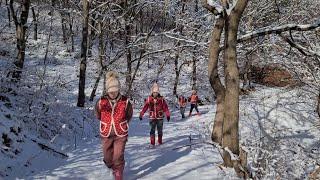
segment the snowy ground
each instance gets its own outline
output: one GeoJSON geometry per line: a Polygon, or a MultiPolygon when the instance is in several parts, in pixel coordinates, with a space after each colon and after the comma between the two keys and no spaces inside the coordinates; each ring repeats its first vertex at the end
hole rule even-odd
{"type": "MultiPolygon", "coordinates": [[[[140,122],[137,118],[133,118],[130,128],[129,139],[126,148],[126,153],[125,179],[198,179],[232,179],[234,176],[231,169],[227,175],[225,170],[220,169],[218,165],[222,163],[219,153],[212,145],[201,143],[204,139],[203,132],[207,130],[208,121],[211,121],[209,117],[213,112],[208,113],[207,107],[201,107],[201,111],[206,114],[199,116],[193,116],[184,120],[180,119],[180,115],[174,112],[172,122],[165,122],[164,129],[164,144],[158,145],[154,148],[149,148],[149,126],[147,118],[140,122]],[[189,147],[184,145],[194,144],[189,147]]],[[[110,170],[106,168],[102,161],[101,145],[99,139],[94,139],[84,143],[75,150],[70,153],[70,158],[60,166],[56,168],[50,169],[40,172],[36,172],[26,179],[61,179],[65,178],[78,179],[113,179],[110,170]]]]}
{"type": "MultiPolygon", "coordinates": [[[[241,144],[249,153],[249,166],[254,173],[265,173],[264,179],[273,179],[278,176],[287,179],[306,179],[309,173],[316,168],[316,163],[319,163],[320,131],[318,120],[312,109],[313,104],[305,89],[266,88],[243,97],[241,101],[241,119],[240,126],[241,144]],[[259,169],[260,158],[264,158],[267,168],[259,169]]],[[[153,149],[148,148],[149,138],[149,127],[147,118],[140,122],[135,116],[130,125],[130,131],[129,140],[126,147],[126,156],[125,179],[237,179],[233,170],[219,167],[222,161],[217,149],[211,145],[201,142],[209,140],[211,121],[215,111],[214,106],[200,106],[201,116],[193,116],[182,121],[177,109],[171,108],[173,115],[172,122],[165,122],[164,133],[164,144],[153,149]],[[194,144],[188,147],[184,145],[194,144]]],[[[102,156],[99,137],[94,139],[84,140],[76,149],[68,153],[69,157],[66,161],[49,163],[41,168],[35,167],[34,172],[29,174],[27,179],[112,179],[112,174],[104,165],[101,160],[102,156]]],[[[135,115],[139,114],[136,109],[135,115]]]]}

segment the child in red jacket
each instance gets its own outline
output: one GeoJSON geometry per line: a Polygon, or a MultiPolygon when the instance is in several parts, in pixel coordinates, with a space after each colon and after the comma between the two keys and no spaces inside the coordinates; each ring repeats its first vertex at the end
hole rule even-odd
{"type": "Polygon", "coordinates": [[[182,95],[181,94],[178,98],[178,100],[180,111],[182,118],[185,118],[185,111],[187,103],[187,98],[186,98],[182,95]]]}
{"type": "Polygon", "coordinates": [[[194,108],[197,112],[197,115],[200,115],[200,113],[198,109],[198,102],[199,98],[198,97],[197,92],[198,91],[194,90],[193,89],[192,94],[188,99],[191,105],[190,111],[189,114],[189,118],[191,115],[194,108]]]}
{"type": "Polygon", "coordinates": [[[115,72],[110,72],[106,74],[105,88],[106,94],[97,101],[96,106],[96,114],[100,122],[100,134],[102,141],[103,154],[104,156],[103,160],[107,167],[112,169],[115,180],[123,180],[123,172],[125,164],[124,155],[125,145],[127,141],[128,137],[129,122],[132,117],[133,110],[132,106],[127,97],[120,94],[120,83],[117,76],[115,72]]]}
{"type": "Polygon", "coordinates": [[[165,100],[159,93],[159,87],[157,83],[154,83],[152,87],[151,92],[152,94],[146,99],[145,104],[142,110],[141,111],[139,117],[141,121],[145,112],[149,109],[149,123],[151,128],[150,133],[150,141],[151,145],[155,146],[155,131],[157,128],[158,136],[158,144],[162,144],[163,128],[163,124],[164,112],[169,123],[170,119],[170,113],[167,104],[165,100]]]}

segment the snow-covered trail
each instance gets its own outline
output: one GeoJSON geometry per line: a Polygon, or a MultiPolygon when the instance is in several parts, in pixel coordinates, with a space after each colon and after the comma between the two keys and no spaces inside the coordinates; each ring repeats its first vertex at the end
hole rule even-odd
{"type": "MultiPolygon", "coordinates": [[[[133,118],[130,124],[129,139],[126,146],[125,155],[126,162],[125,171],[125,179],[208,179],[218,179],[225,178],[226,174],[217,165],[222,163],[219,153],[213,146],[202,143],[190,146],[180,147],[190,143],[190,134],[192,139],[191,142],[194,143],[201,141],[204,137],[199,133],[205,131],[213,114],[205,109],[209,107],[201,107],[200,110],[204,113],[200,116],[193,116],[187,119],[181,120],[177,110],[173,111],[171,122],[164,121],[164,144],[157,146],[153,149],[149,148],[149,126],[147,117],[143,121],[139,121],[137,117],[133,118]]],[[[43,171],[29,178],[31,179],[93,179],[97,180],[101,179],[113,179],[110,170],[106,168],[102,161],[102,156],[100,139],[97,138],[89,142],[85,142],[69,154],[69,158],[60,165],[55,168],[43,171]]]]}

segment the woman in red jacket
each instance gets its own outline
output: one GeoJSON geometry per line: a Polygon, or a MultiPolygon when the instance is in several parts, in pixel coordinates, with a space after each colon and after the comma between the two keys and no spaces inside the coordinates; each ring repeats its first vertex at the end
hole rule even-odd
{"type": "Polygon", "coordinates": [[[103,154],[104,156],[103,160],[107,167],[112,169],[115,180],[123,180],[123,172],[125,164],[124,155],[125,145],[127,141],[128,137],[129,122],[132,117],[133,110],[131,104],[128,99],[124,96],[120,94],[120,83],[117,76],[115,72],[110,72],[106,74],[105,88],[106,94],[97,101],[96,106],[96,114],[100,122],[100,134],[102,141],[103,154]]]}
{"type": "Polygon", "coordinates": [[[142,118],[145,112],[149,109],[149,118],[150,122],[149,123],[151,128],[150,133],[150,141],[151,145],[155,146],[155,131],[157,128],[158,136],[158,144],[162,144],[163,128],[163,124],[164,112],[169,123],[170,119],[170,113],[167,104],[165,100],[159,93],[159,88],[158,84],[154,83],[151,90],[152,95],[147,98],[145,102],[145,104],[139,116],[140,120],[142,120],[142,118]]]}

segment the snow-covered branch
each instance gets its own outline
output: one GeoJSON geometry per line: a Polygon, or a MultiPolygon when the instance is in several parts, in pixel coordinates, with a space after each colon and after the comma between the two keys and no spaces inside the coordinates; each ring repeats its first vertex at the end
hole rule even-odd
{"type": "Polygon", "coordinates": [[[229,154],[231,158],[231,160],[239,160],[239,156],[233,153],[229,148],[230,147],[225,147],[224,150],[229,153],[229,154]]]}
{"type": "Polygon", "coordinates": [[[207,47],[209,43],[208,42],[202,43],[197,42],[190,39],[183,38],[179,37],[175,37],[174,35],[167,33],[163,33],[166,37],[177,41],[188,43],[189,43],[194,45],[189,45],[193,47],[194,46],[199,45],[197,46],[202,46],[207,47]]]}
{"type": "Polygon", "coordinates": [[[264,36],[270,34],[278,34],[282,32],[289,31],[308,31],[316,29],[320,27],[320,21],[316,22],[318,23],[302,25],[293,24],[289,24],[276,27],[272,28],[264,28],[254,31],[248,33],[238,38],[238,42],[243,42],[260,36],[264,36]]]}
{"type": "Polygon", "coordinates": [[[212,0],[202,0],[203,7],[207,9],[207,10],[211,12],[215,15],[220,15],[223,11],[223,10],[222,6],[218,4],[212,0]]]}

